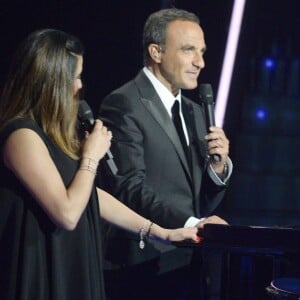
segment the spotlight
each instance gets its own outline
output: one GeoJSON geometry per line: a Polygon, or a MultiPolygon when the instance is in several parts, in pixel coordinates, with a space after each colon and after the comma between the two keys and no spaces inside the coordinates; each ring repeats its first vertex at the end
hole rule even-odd
{"type": "Polygon", "coordinates": [[[261,108],[259,110],[258,108],[255,114],[256,118],[257,119],[262,121],[266,119],[267,115],[267,113],[265,109],[261,108]]]}
{"type": "Polygon", "coordinates": [[[275,61],[274,60],[270,58],[266,58],[264,61],[264,67],[268,69],[273,69],[275,65],[275,61]]]}

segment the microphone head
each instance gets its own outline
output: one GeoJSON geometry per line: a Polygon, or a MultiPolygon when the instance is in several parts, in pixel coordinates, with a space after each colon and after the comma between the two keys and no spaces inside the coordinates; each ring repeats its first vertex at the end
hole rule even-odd
{"type": "Polygon", "coordinates": [[[201,103],[206,104],[214,104],[213,93],[213,92],[211,84],[205,83],[199,85],[199,96],[201,103]]]}
{"type": "Polygon", "coordinates": [[[91,131],[94,124],[94,120],[93,113],[90,107],[86,101],[84,100],[80,100],[79,103],[78,109],[78,113],[77,117],[80,129],[84,131],[91,131]]]}

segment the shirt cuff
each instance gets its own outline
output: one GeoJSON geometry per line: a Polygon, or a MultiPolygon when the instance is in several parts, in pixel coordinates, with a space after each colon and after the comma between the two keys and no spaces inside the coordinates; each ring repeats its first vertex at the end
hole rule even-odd
{"type": "Polygon", "coordinates": [[[185,222],[184,226],[185,228],[190,227],[196,227],[196,225],[200,222],[205,220],[207,218],[201,218],[189,217],[187,221],[185,222]]]}

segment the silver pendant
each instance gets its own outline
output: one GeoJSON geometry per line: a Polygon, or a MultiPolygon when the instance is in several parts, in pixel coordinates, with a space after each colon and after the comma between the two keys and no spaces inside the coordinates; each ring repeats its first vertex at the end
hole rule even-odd
{"type": "Polygon", "coordinates": [[[139,245],[140,249],[144,249],[145,245],[144,241],[142,240],[140,240],[139,245]]]}

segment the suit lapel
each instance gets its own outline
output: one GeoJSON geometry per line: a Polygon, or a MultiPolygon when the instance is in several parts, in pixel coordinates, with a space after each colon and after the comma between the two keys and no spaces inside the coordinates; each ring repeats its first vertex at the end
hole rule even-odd
{"type": "Polygon", "coordinates": [[[135,81],[139,89],[142,96],[140,100],[144,105],[153,117],[160,125],[162,129],[167,135],[171,141],[177,153],[188,176],[191,181],[191,174],[185,154],[179,138],[176,130],[174,125],[163,104],[158,95],[155,91],[152,85],[142,70],[136,78],[135,81]]]}

